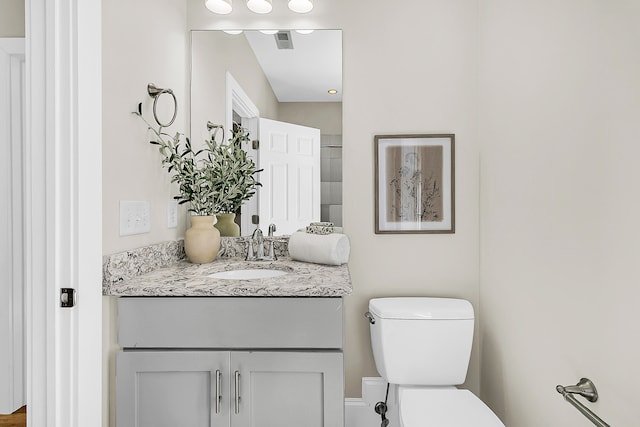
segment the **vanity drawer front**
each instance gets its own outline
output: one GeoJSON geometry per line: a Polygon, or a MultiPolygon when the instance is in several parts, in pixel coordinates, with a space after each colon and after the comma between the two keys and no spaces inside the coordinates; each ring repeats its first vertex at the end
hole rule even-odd
{"type": "Polygon", "coordinates": [[[259,348],[341,349],[343,345],[343,298],[208,297],[121,297],[118,301],[118,342],[124,348],[259,348]]]}

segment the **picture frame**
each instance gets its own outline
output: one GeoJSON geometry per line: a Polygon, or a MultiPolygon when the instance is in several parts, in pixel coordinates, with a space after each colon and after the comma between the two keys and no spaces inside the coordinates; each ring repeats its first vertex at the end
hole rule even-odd
{"type": "Polygon", "coordinates": [[[411,135],[375,135],[374,140],[375,162],[375,234],[391,233],[395,234],[412,233],[455,233],[455,134],[413,134],[411,135]]]}

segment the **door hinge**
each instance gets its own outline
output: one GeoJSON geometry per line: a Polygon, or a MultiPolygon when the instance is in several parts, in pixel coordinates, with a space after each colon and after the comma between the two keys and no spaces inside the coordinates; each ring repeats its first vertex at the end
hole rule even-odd
{"type": "Polygon", "coordinates": [[[252,140],[252,147],[254,150],[258,150],[259,148],[260,142],[257,138],[256,140],[252,140]]]}
{"type": "Polygon", "coordinates": [[[68,308],[76,306],[75,305],[75,289],[71,288],[61,288],[60,293],[60,306],[64,308],[68,308]]]}

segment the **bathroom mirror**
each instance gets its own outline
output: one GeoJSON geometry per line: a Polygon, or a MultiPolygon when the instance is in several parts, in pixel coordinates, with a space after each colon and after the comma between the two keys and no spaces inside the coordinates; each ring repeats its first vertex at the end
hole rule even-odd
{"type": "MultiPolygon", "coordinates": [[[[313,220],[332,221],[338,226],[342,226],[342,32],[338,30],[316,30],[310,33],[281,30],[277,32],[243,31],[237,34],[221,31],[191,31],[191,110],[190,131],[191,139],[196,142],[210,138],[207,123],[225,126],[225,141],[231,136],[227,129],[235,124],[250,129],[253,139],[260,139],[258,119],[318,129],[320,141],[314,155],[318,156],[319,171],[302,180],[299,188],[284,195],[274,195],[268,186],[274,172],[265,170],[259,178],[264,187],[259,188],[257,197],[245,204],[236,220],[241,226],[241,235],[249,235],[255,228],[255,215],[260,216],[260,226],[264,231],[269,224],[265,211],[273,211],[258,201],[277,200],[273,204],[281,207],[282,212],[289,208],[295,210],[295,204],[318,193],[319,209],[313,220]]],[[[245,147],[249,156],[254,157],[260,168],[265,168],[265,154],[260,160],[260,146],[245,147]]],[[[291,234],[294,226],[287,223],[278,224],[277,234],[291,234]]]]}

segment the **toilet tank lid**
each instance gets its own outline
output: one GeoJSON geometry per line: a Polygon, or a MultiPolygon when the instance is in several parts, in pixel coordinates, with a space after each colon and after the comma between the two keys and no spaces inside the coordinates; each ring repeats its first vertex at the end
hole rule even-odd
{"type": "Polygon", "coordinates": [[[453,319],[459,320],[466,319],[474,319],[474,313],[472,305],[467,301],[462,299],[446,298],[416,297],[392,297],[390,298],[383,298],[371,299],[369,303],[369,311],[376,316],[383,319],[429,320],[440,320],[453,319]]]}

